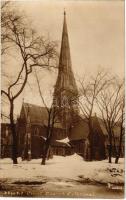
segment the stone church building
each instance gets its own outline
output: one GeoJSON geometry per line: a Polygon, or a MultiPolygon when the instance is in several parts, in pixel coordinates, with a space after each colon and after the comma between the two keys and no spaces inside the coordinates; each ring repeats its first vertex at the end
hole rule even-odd
{"type": "MultiPolygon", "coordinates": [[[[89,143],[88,139],[89,131],[88,125],[85,119],[79,115],[78,95],[78,91],[72,68],[69,41],[67,27],[66,18],[66,14],[64,11],[64,17],[62,37],[61,45],[59,62],[58,75],[54,90],[53,101],[53,106],[57,112],[56,118],[58,122],[54,123],[53,132],[51,140],[51,144],[49,153],[49,157],[56,155],[60,155],[65,156],[77,153],[82,156],[87,160],[89,159],[89,143]]],[[[40,158],[43,154],[43,150],[47,136],[47,132],[48,122],[49,116],[46,108],[31,104],[23,102],[20,114],[20,116],[17,121],[18,143],[19,156],[22,156],[23,159],[30,158],[40,158]]],[[[106,158],[108,151],[108,136],[105,130],[102,120],[96,116],[92,116],[92,126],[94,131],[92,135],[93,135],[93,160],[101,160],[106,158]]],[[[116,134],[117,140],[119,139],[118,134],[116,134]]],[[[122,156],[125,150],[122,149],[122,156]]],[[[118,130],[115,131],[118,132],[118,130]]]]}

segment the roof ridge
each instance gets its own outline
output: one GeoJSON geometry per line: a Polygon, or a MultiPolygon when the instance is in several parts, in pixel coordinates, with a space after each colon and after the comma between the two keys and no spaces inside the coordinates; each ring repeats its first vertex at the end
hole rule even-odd
{"type": "Polygon", "coordinates": [[[28,105],[26,104],[37,107],[45,108],[47,107],[38,105],[25,102],[23,102],[24,105],[28,105]]]}

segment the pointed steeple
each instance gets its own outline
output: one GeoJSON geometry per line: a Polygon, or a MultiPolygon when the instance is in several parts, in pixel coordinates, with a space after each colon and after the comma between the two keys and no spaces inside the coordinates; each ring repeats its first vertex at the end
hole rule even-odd
{"type": "Polygon", "coordinates": [[[66,13],[64,10],[64,20],[63,25],[62,38],[60,54],[59,63],[59,69],[58,76],[56,84],[56,88],[54,89],[58,90],[61,89],[68,90],[77,95],[78,93],[78,92],[74,76],[72,69],[72,67],[70,51],[69,41],[67,28],[66,17],[66,13]]]}
{"type": "Polygon", "coordinates": [[[57,106],[58,108],[59,106],[59,114],[62,121],[67,121],[69,118],[69,125],[70,123],[70,118],[72,118],[72,111],[75,112],[73,111],[77,112],[78,108],[77,99],[78,101],[78,92],[74,76],[72,69],[72,66],[70,52],[69,40],[68,35],[66,17],[66,13],[64,10],[63,32],[62,30],[62,39],[60,52],[59,65],[58,75],[54,91],[54,100],[57,106]]]}

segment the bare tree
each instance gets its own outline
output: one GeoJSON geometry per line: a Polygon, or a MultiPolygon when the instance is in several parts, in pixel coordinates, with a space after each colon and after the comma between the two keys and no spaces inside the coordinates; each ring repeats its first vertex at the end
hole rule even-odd
{"type": "MultiPolygon", "coordinates": [[[[120,155],[120,151],[122,140],[123,125],[124,109],[124,100],[122,103],[122,92],[124,83],[119,83],[116,78],[115,80],[111,82],[107,88],[104,88],[104,90],[100,91],[99,95],[97,99],[97,104],[99,108],[101,115],[103,121],[107,132],[108,133],[109,143],[108,149],[109,155],[109,163],[113,162],[112,161],[112,150],[116,150],[115,151],[116,155],[117,154],[115,140],[115,134],[114,130],[116,127],[117,125],[118,127],[121,119],[120,136],[120,146],[118,152],[118,156],[120,155]],[[114,149],[113,148],[114,145],[114,149]]],[[[118,161],[118,158],[117,159],[118,161]]]]}
{"type": "Polygon", "coordinates": [[[99,70],[95,77],[90,77],[89,81],[87,81],[86,83],[85,78],[83,80],[79,80],[80,86],[80,92],[79,97],[80,95],[79,101],[80,109],[83,115],[84,115],[88,125],[89,129],[89,134],[88,139],[89,137],[90,153],[90,158],[88,159],[92,160],[93,158],[93,135],[92,119],[92,115],[94,111],[94,108],[96,103],[96,99],[100,92],[107,86],[108,80],[106,77],[107,77],[107,72],[106,74],[103,70],[99,70]]]}
{"type": "Polygon", "coordinates": [[[54,125],[57,121],[58,123],[57,118],[57,112],[56,105],[54,105],[53,99],[50,107],[49,106],[48,107],[46,103],[43,95],[42,92],[39,79],[36,71],[35,70],[35,75],[36,79],[39,92],[39,94],[41,98],[42,104],[44,104],[44,106],[47,111],[48,115],[47,124],[46,135],[46,139],[44,147],[45,147],[44,149],[43,156],[41,164],[44,165],[46,164],[46,160],[48,155],[51,143],[52,135],[53,135],[54,125]]]}
{"type": "Polygon", "coordinates": [[[120,97],[120,106],[119,104],[120,108],[120,115],[117,122],[116,126],[118,126],[120,130],[119,135],[119,144],[117,148],[116,155],[115,163],[118,163],[120,156],[121,156],[122,146],[124,134],[124,125],[125,121],[124,123],[125,117],[125,102],[124,91],[123,91],[121,96],[120,97]]]}
{"type": "MultiPolygon", "coordinates": [[[[20,62],[17,67],[17,69],[19,69],[17,74],[15,74],[15,68],[11,66],[13,73],[14,78],[11,83],[9,83],[8,87],[4,89],[3,88],[1,92],[3,96],[4,94],[8,100],[10,104],[10,109],[9,114],[12,133],[13,140],[12,155],[13,163],[17,165],[17,135],[15,127],[14,118],[14,103],[17,98],[22,92],[27,82],[29,75],[32,73],[33,67],[40,67],[45,69],[49,69],[50,67],[54,67],[54,65],[56,54],[56,43],[45,39],[42,37],[37,36],[37,34],[33,29],[29,28],[28,23],[23,17],[14,10],[8,11],[8,4],[7,4],[3,6],[2,17],[5,14],[6,17],[3,17],[2,22],[3,26],[2,27],[2,33],[3,37],[2,42],[2,46],[4,46],[4,51],[2,52],[2,56],[7,57],[7,51],[5,55],[5,49],[12,52],[15,56],[16,57],[17,55],[20,59],[20,62]]],[[[4,73],[5,76],[8,80],[9,76],[7,73],[4,73]]],[[[10,60],[12,58],[10,56],[9,58],[10,60]]],[[[3,67],[6,68],[6,66],[3,67]]]]}
{"type": "Polygon", "coordinates": [[[9,22],[9,15],[12,15],[13,13],[13,9],[11,9],[12,7],[12,2],[10,1],[2,1],[1,4],[1,42],[2,44],[1,49],[1,53],[2,55],[7,53],[7,52],[9,48],[10,44],[8,44],[7,40],[6,42],[8,35],[9,37],[9,31],[7,27],[7,26],[9,22]]]}

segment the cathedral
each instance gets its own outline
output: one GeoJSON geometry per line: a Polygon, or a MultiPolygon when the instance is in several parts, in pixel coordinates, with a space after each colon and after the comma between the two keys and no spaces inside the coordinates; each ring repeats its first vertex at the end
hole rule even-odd
{"type": "MultiPolygon", "coordinates": [[[[60,53],[59,61],[58,74],[54,90],[53,98],[53,102],[52,106],[56,114],[53,126],[53,130],[51,140],[49,153],[48,157],[52,157],[54,155],[66,156],[76,153],[83,157],[87,161],[89,158],[89,140],[88,142],[89,129],[88,125],[85,119],[80,115],[79,110],[79,102],[78,91],[74,75],[72,69],[70,50],[66,18],[66,14],[64,11],[64,16],[62,36],[61,46],[60,53]]],[[[40,158],[43,156],[43,151],[46,139],[47,139],[47,131],[49,123],[49,115],[46,108],[24,102],[23,102],[20,114],[16,124],[18,139],[18,156],[21,156],[23,159],[40,158]]],[[[103,121],[96,116],[92,117],[93,135],[92,133],[93,141],[93,160],[101,160],[106,158],[108,153],[108,144],[109,144],[107,132],[105,130],[104,126],[103,121]]],[[[9,125],[7,127],[2,125],[2,152],[4,157],[8,157],[11,153],[10,148],[12,144],[11,139],[6,145],[8,135],[9,125]]],[[[124,154],[124,143],[122,151],[122,157],[124,154]]],[[[118,134],[116,134],[118,140],[119,139],[118,134]]],[[[115,131],[118,132],[118,130],[115,131]]]]}
{"type": "MultiPolygon", "coordinates": [[[[50,152],[54,155],[69,155],[74,153],[74,147],[71,142],[72,140],[72,135],[74,134],[80,136],[76,127],[82,121],[79,115],[78,95],[78,91],[72,68],[69,41],[67,27],[66,14],[64,10],[64,18],[62,36],[61,47],[60,52],[58,72],[58,75],[54,89],[53,100],[53,109],[55,109],[55,119],[51,141],[51,148],[50,152]]],[[[18,140],[19,142],[19,154],[25,157],[27,157],[29,153],[31,157],[38,157],[42,156],[42,148],[47,137],[47,131],[49,116],[47,112],[46,108],[26,103],[23,103],[19,119],[17,124],[18,128],[19,136],[18,140]]],[[[80,153],[84,154],[84,144],[85,138],[78,138],[81,139],[79,148],[82,152],[80,153]]]]}

